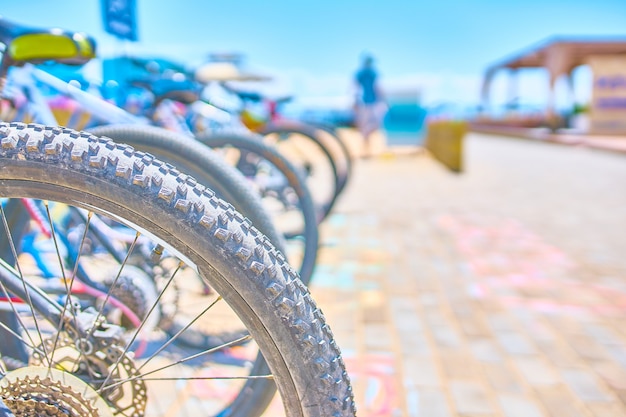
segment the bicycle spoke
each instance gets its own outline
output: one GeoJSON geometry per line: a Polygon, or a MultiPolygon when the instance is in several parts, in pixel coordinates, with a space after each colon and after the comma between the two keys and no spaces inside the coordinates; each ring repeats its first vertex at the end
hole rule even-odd
{"type": "MultiPolygon", "coordinates": [[[[7,300],[20,326],[24,331],[27,335],[30,340],[32,345],[34,345],[34,342],[21,318],[21,317],[18,313],[14,303],[1,279],[0,282],[0,287],[2,291],[4,296],[7,300]]],[[[4,265],[0,265],[0,267],[4,267],[4,265]]]]}
{"type": "MultiPolygon", "coordinates": [[[[0,205],[0,212],[3,224],[7,237],[15,262],[18,274],[23,286],[25,297],[30,309],[36,330],[39,337],[42,342],[42,346],[44,351],[44,356],[50,366],[51,362],[51,358],[48,355],[47,350],[43,341],[44,340],[37,320],[35,316],[35,311],[31,297],[24,278],[18,257],[17,251],[14,244],[12,234],[8,224],[5,212],[1,204],[0,205]]],[[[24,328],[34,346],[35,344],[26,328],[24,328]]],[[[7,297],[10,301],[10,298],[7,293],[7,297]]],[[[5,292],[7,291],[2,285],[5,292]]]]}
{"type": "Polygon", "coordinates": [[[84,245],[89,228],[92,217],[94,213],[90,211],[87,216],[85,227],[81,240],[76,258],[70,281],[68,288],[69,293],[71,293],[73,286],[78,270],[79,266],[79,262],[81,257],[84,245]]]}
{"type": "MultiPolygon", "coordinates": [[[[23,337],[18,334],[12,329],[5,324],[0,321],[0,327],[1,327],[8,332],[13,336],[20,341],[27,347],[33,350],[33,351],[42,355],[46,353],[41,349],[36,346],[29,344],[23,337]]],[[[51,362],[60,369],[64,367],[62,364],[52,359],[51,362]]]]}
{"type": "Polygon", "coordinates": [[[210,354],[228,347],[242,343],[252,339],[251,335],[247,335],[234,340],[189,356],[167,365],[145,373],[140,375],[136,375],[121,381],[108,385],[104,385],[97,391],[100,395],[104,390],[109,390],[127,382],[131,382],[138,379],[142,379],[146,376],[159,372],[172,367],[192,360],[205,355],[210,354]]]}
{"type": "Polygon", "coordinates": [[[1,327],[19,340],[23,343],[28,347],[34,350],[38,350],[37,349],[34,345],[29,344],[23,337],[18,334],[4,323],[0,322],[0,327],[1,327]]]}
{"type": "MultiPolygon", "coordinates": [[[[71,291],[74,280],[74,276],[72,276],[71,281],[68,286],[67,278],[66,277],[64,264],[61,256],[55,229],[49,206],[48,201],[44,201],[43,203],[45,207],[52,240],[54,244],[61,272],[61,277],[66,289],[66,299],[64,303],[61,315],[61,318],[56,329],[62,329],[63,319],[67,310],[68,304],[72,304],[72,298],[71,291]]],[[[52,348],[52,356],[57,348],[59,339],[61,332],[57,330],[52,348]]],[[[70,313],[74,319],[74,323],[77,323],[76,315],[74,308],[70,308],[70,313]]],[[[52,365],[49,361],[49,368],[50,370],[52,365]]],[[[77,259],[80,255],[80,248],[77,257],[77,259]]],[[[86,234],[86,230],[83,236],[83,240],[86,234]]],[[[82,351],[82,347],[78,348],[82,351]]],[[[82,248],[82,241],[81,243],[81,250],[82,248]]]]}
{"type": "MultiPolygon", "coordinates": [[[[69,287],[66,283],[66,287],[68,296],[68,302],[71,294],[78,270],[81,256],[88,231],[94,212],[89,211],[85,220],[85,226],[81,240],[70,280],[69,287]]],[[[79,343],[75,346],[79,349],[79,357],[73,362],[75,367],[84,354],[83,345],[79,343]]],[[[70,310],[77,328],[77,319],[75,310],[72,307],[70,310]]],[[[57,332],[54,348],[56,349],[56,345],[59,337],[60,332],[57,332]]],[[[69,303],[66,301],[63,308],[63,316],[69,303]]],[[[86,360],[86,365],[89,370],[92,371],[91,364],[86,360]]],[[[55,230],[52,226],[51,230],[55,230]]],[[[65,278],[63,282],[66,282],[65,278]]]]}
{"type": "Polygon", "coordinates": [[[149,362],[171,344],[185,331],[190,327],[201,317],[209,310],[219,302],[223,299],[220,295],[216,300],[215,300],[208,306],[189,323],[184,327],[180,330],[158,349],[155,353],[145,360],[143,364],[136,370],[139,371],[149,362]]]}
{"type": "Polygon", "coordinates": [[[159,303],[159,302],[163,295],[166,290],[175,277],[178,272],[184,264],[182,261],[179,261],[177,268],[173,272],[171,276],[163,289],[160,293],[148,312],[134,333],[131,339],[127,344],[123,353],[119,357],[114,365],[113,369],[109,373],[106,380],[103,384],[106,384],[111,376],[118,368],[121,361],[127,354],[132,344],[136,339],[138,337],[139,333],[147,321],[147,319],[159,303]]]}
{"type": "Polygon", "coordinates": [[[130,405],[123,409],[117,408],[116,406],[115,413],[117,415],[121,415],[125,417],[130,417],[129,415],[124,412],[125,411],[129,409],[134,408],[134,404],[131,403],[130,405]]]}
{"type": "Polygon", "coordinates": [[[57,238],[56,239],[56,234],[49,207],[48,201],[42,201],[46,209],[46,213],[48,222],[50,228],[50,232],[54,245],[56,251],[57,259],[58,260],[62,278],[66,288],[66,292],[69,298],[69,290],[65,273],[65,269],[63,261],[61,256],[57,238]]]}
{"type": "MultiPolygon", "coordinates": [[[[135,237],[128,250],[124,260],[119,269],[118,272],[109,289],[96,316],[94,323],[97,323],[103,315],[104,308],[105,308],[109,298],[119,279],[126,264],[132,253],[141,234],[137,230],[135,237]]],[[[87,336],[89,338],[94,334],[92,333],[96,330],[96,326],[92,326],[87,336]]]]}
{"type": "MultiPolygon", "coordinates": [[[[274,380],[274,375],[270,374],[264,375],[254,375],[232,376],[214,376],[200,377],[202,376],[194,377],[171,377],[149,378],[141,377],[142,381],[181,381],[204,380],[270,380],[274,380]]],[[[111,389],[125,383],[130,382],[135,379],[140,378],[138,375],[138,377],[122,381],[118,381],[106,387],[106,389],[111,389]]],[[[94,384],[103,382],[100,380],[91,380],[87,380],[94,384]]]]}
{"type": "Polygon", "coordinates": [[[167,378],[142,378],[143,381],[178,381],[183,380],[187,381],[192,380],[251,380],[258,379],[273,380],[275,375],[269,374],[266,375],[258,375],[236,376],[229,376],[231,377],[223,376],[197,377],[187,377],[173,378],[175,377],[167,378]]]}
{"type": "MultiPolygon", "coordinates": [[[[54,358],[48,358],[42,338],[42,349],[37,347],[28,330],[22,320],[12,299],[9,295],[5,285],[0,278],[0,288],[8,302],[17,321],[30,341],[30,343],[14,330],[9,327],[4,323],[0,322],[0,326],[21,342],[27,347],[38,353],[44,357],[50,362],[56,366],[62,367],[62,365],[54,360],[54,358]]],[[[10,267],[3,259],[0,259],[0,267],[17,277],[19,277],[16,270],[10,267]]],[[[28,284],[29,288],[32,284],[28,284]]]]}

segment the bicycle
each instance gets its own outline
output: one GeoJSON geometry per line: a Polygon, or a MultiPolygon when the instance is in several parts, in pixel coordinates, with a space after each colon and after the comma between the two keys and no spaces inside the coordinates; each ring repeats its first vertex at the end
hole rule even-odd
{"type": "MultiPolygon", "coordinates": [[[[24,65],[14,82],[19,89],[25,90],[29,100],[21,109],[22,113],[29,115],[29,119],[46,124],[55,124],[55,116],[48,106],[48,102],[39,91],[39,84],[57,91],[78,103],[79,107],[91,115],[91,126],[86,126],[89,130],[101,135],[121,140],[137,149],[150,153],[189,172],[204,184],[211,186],[220,196],[233,203],[237,209],[252,220],[258,227],[284,250],[285,246],[285,239],[279,231],[275,219],[266,215],[265,205],[250,184],[255,177],[246,180],[240,179],[218,156],[196,143],[187,136],[188,130],[178,133],[146,126],[152,122],[147,118],[134,115],[103,100],[64,82],[32,66],[24,65]]],[[[293,190],[297,199],[296,203],[288,208],[291,212],[299,210],[301,214],[298,244],[290,244],[288,253],[293,254],[292,263],[298,268],[304,283],[309,281],[313,273],[318,247],[317,217],[313,208],[309,190],[303,184],[303,180],[294,167],[281,155],[275,150],[264,150],[264,160],[271,164],[273,173],[282,177],[281,187],[283,191],[293,190]]],[[[201,143],[205,138],[198,138],[201,143]]],[[[295,234],[290,233],[290,239],[295,234]]]]}
{"type": "MultiPolygon", "coordinates": [[[[74,298],[71,289],[75,281],[75,270],[60,277],[68,290],[62,300],[47,293],[45,281],[29,275],[28,263],[16,250],[10,228],[15,225],[0,205],[3,228],[9,240],[10,257],[5,253],[0,264],[1,318],[0,327],[13,342],[0,345],[0,396],[15,415],[39,415],[104,416],[119,413],[126,415],[161,415],[175,402],[182,381],[245,381],[230,390],[234,397],[223,396],[201,402],[204,411],[218,415],[261,415],[274,382],[278,388],[288,416],[355,415],[353,397],[343,361],[324,318],[282,254],[241,214],[191,177],[145,153],[106,138],[61,127],[18,123],[0,123],[0,197],[5,202],[24,197],[41,200],[50,208],[53,201],[87,211],[85,230],[89,230],[89,219],[97,215],[136,231],[135,236],[149,236],[158,255],[176,256],[180,265],[187,265],[220,294],[206,310],[230,307],[235,315],[221,315],[222,323],[229,324],[237,317],[250,333],[220,346],[190,354],[173,350],[173,337],[164,341],[158,330],[142,324],[132,330],[109,322],[98,304],[74,298]],[[258,347],[267,361],[257,360],[242,372],[222,363],[218,370],[230,369],[233,375],[207,374],[207,361],[237,360],[233,346],[244,343],[238,356],[258,347]],[[154,345],[146,356],[133,355],[134,343],[143,331],[154,345]],[[152,390],[164,384],[158,396],[152,390]],[[7,356],[7,350],[17,357],[7,356]]],[[[6,76],[6,65],[41,59],[73,60],[82,56],[73,34],[3,25],[0,39],[7,47],[0,63],[0,76],[6,76]],[[45,55],[38,47],[47,46],[45,55]]],[[[98,261],[89,253],[82,255],[84,237],[79,242],[76,262],[98,270],[98,261]]],[[[187,280],[173,272],[167,281],[187,280]]],[[[54,218],[54,210],[48,210],[48,219],[54,218]]],[[[120,276],[122,265],[110,288],[120,276]]],[[[54,222],[49,222],[54,236],[54,222]]],[[[130,248],[125,259],[133,254],[130,248]]]]}

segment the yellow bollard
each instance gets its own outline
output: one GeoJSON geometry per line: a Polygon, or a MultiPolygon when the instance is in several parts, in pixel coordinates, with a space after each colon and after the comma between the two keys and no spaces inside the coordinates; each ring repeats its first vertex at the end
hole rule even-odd
{"type": "Polygon", "coordinates": [[[458,173],[462,172],[463,168],[463,140],[467,130],[467,123],[463,121],[443,120],[435,120],[427,123],[427,132],[425,142],[425,147],[433,156],[436,159],[452,171],[458,173]]]}

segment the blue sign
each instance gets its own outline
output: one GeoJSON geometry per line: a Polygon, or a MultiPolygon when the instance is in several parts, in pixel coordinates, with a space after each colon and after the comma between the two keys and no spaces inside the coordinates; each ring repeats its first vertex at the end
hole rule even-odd
{"type": "Polygon", "coordinates": [[[626,109],[626,97],[601,97],[596,100],[596,107],[602,109],[609,109],[613,110],[620,109],[626,109]]]}
{"type": "Polygon", "coordinates": [[[102,8],[102,13],[105,31],[119,38],[137,42],[136,6],[136,0],[101,0],[102,8]]]}
{"type": "Polygon", "coordinates": [[[604,76],[600,77],[596,80],[595,84],[597,88],[609,89],[613,89],[622,88],[626,87],[626,77],[622,75],[615,75],[611,76],[604,76]]]}

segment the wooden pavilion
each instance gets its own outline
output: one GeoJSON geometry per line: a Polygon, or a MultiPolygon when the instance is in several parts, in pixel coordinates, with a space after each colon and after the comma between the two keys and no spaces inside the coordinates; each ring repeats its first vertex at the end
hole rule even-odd
{"type": "Polygon", "coordinates": [[[488,108],[490,88],[495,75],[504,69],[510,71],[509,84],[509,94],[511,98],[517,97],[517,83],[516,76],[519,70],[527,68],[543,68],[547,70],[549,75],[549,99],[545,114],[546,120],[550,121],[555,118],[555,84],[563,75],[567,78],[570,89],[570,99],[574,99],[572,73],[579,66],[589,64],[590,60],[599,57],[626,57],[626,37],[618,39],[603,39],[556,37],[542,42],[529,48],[521,53],[515,54],[488,67],[484,75],[481,93],[483,108],[488,108]]]}

